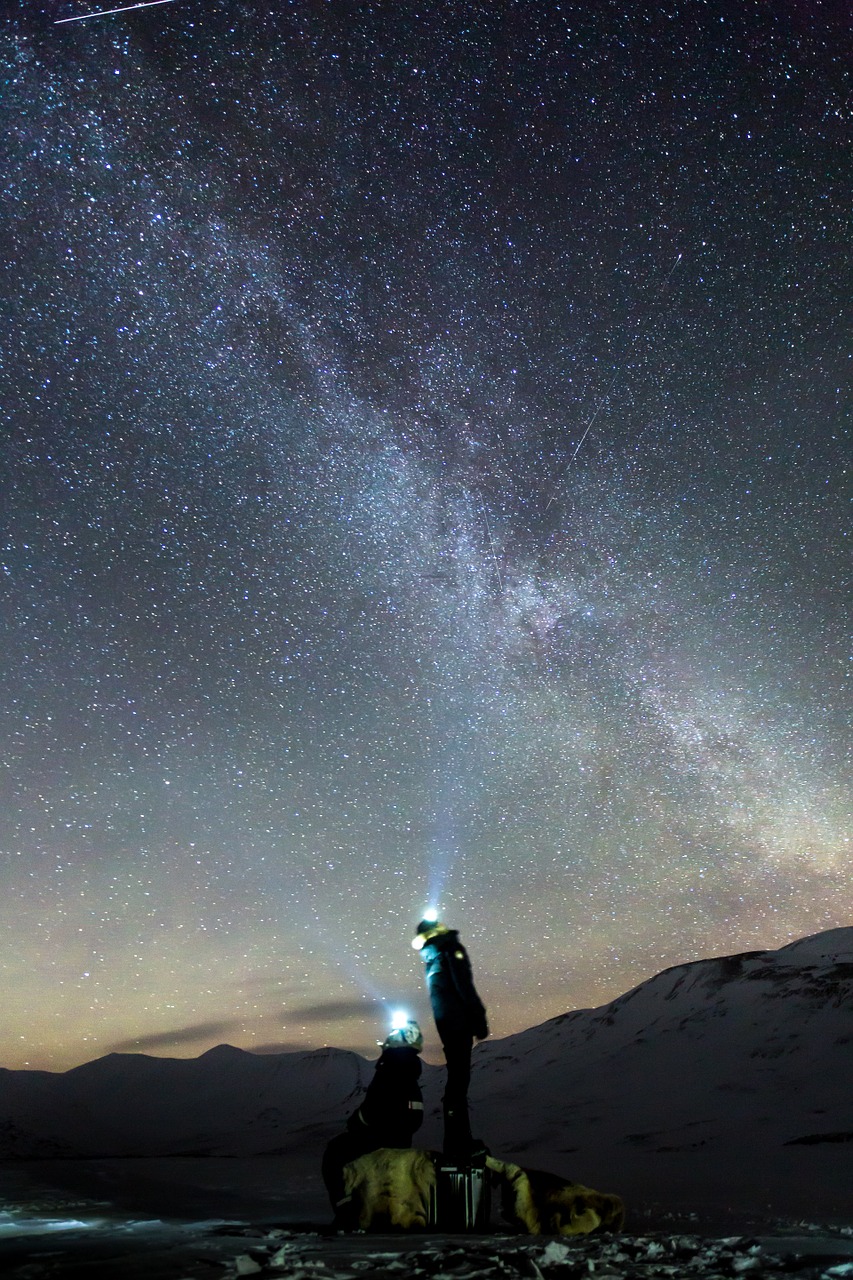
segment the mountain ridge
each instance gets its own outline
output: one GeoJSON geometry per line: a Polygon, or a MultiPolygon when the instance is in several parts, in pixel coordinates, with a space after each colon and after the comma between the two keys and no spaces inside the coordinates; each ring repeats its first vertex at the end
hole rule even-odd
{"type": "MultiPolygon", "coordinates": [[[[798,940],[775,951],[753,951],[672,966],[599,1008],[568,1011],[535,1027],[475,1048],[471,1090],[472,1123],[493,1151],[524,1164],[565,1169],[568,1161],[590,1185],[608,1186],[617,1170],[622,1185],[693,1192],[707,1178],[741,1179],[754,1195],[809,1194],[809,1188],[843,1186],[853,1135],[853,1093],[849,1086],[853,1020],[853,926],[798,940]]],[[[283,1156],[318,1162],[325,1142],[342,1126],[372,1076],[374,1064],[351,1051],[329,1048],[298,1053],[260,1054],[219,1044],[192,1060],[112,1053],[62,1073],[0,1070],[0,1157],[8,1159],[174,1155],[283,1156]]],[[[416,1145],[439,1147],[443,1069],[424,1063],[425,1122],[416,1145]]]]}

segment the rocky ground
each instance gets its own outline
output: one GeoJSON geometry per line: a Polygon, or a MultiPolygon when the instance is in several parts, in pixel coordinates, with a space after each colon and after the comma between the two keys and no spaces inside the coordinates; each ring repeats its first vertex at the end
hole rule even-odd
{"type": "Polygon", "coordinates": [[[501,1280],[505,1277],[561,1278],[594,1277],[598,1280],[655,1280],[666,1277],[695,1277],[699,1280],[795,1276],[805,1280],[836,1280],[853,1276],[853,1230],[828,1231],[816,1224],[771,1236],[706,1237],[688,1233],[554,1239],[501,1235],[343,1236],[310,1230],[209,1222],[178,1225],[153,1222],[131,1222],[104,1227],[81,1222],[58,1230],[8,1236],[0,1240],[0,1262],[4,1275],[17,1280],[81,1280],[85,1277],[126,1277],[130,1280],[194,1280],[201,1277],[280,1276],[298,1280],[390,1280],[405,1276],[420,1280],[501,1280]]]}
{"type": "Polygon", "coordinates": [[[194,1185],[183,1190],[174,1163],[119,1180],[113,1162],[79,1168],[53,1169],[2,1167],[0,1183],[6,1209],[0,1214],[0,1274],[13,1280],[189,1280],[235,1276],[287,1277],[291,1280],[388,1280],[411,1276],[416,1280],[497,1280],[516,1276],[549,1279],[641,1280],[683,1276],[706,1280],[736,1277],[799,1277],[803,1280],[853,1280],[853,1227],[842,1222],[772,1221],[758,1217],[726,1220],[695,1214],[669,1214],[653,1207],[634,1208],[625,1234],[562,1239],[509,1235],[496,1223],[488,1235],[343,1235],[330,1232],[317,1187],[307,1175],[299,1185],[279,1186],[274,1207],[282,1216],[268,1217],[259,1189],[243,1179],[244,1204],[261,1212],[241,1218],[186,1216],[208,1192],[212,1206],[220,1206],[226,1169],[194,1165],[194,1185]],[[86,1181],[113,1194],[97,1197],[74,1189],[86,1181]],[[127,1206],[133,1203],[159,1206],[159,1215],[133,1213],[127,1206]],[[300,1207],[314,1215],[314,1221],[298,1221],[300,1207]]]}

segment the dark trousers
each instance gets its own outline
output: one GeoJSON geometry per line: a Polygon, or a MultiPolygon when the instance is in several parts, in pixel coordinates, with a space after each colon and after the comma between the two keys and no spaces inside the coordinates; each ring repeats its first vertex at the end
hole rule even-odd
{"type": "Polygon", "coordinates": [[[362,1132],[348,1130],[337,1135],[328,1143],[322,1159],[321,1172],[334,1211],[342,1217],[346,1217],[347,1197],[345,1189],[343,1171],[345,1166],[363,1155],[382,1147],[411,1148],[411,1134],[379,1132],[365,1128],[362,1132]]]}
{"type": "Polygon", "coordinates": [[[321,1169],[323,1180],[327,1190],[333,1210],[337,1210],[345,1196],[343,1172],[344,1166],[375,1147],[368,1134],[355,1134],[348,1131],[339,1134],[330,1140],[323,1154],[321,1169]]]}
{"type": "Polygon", "coordinates": [[[466,1157],[470,1151],[472,1144],[468,1107],[468,1091],[470,1080],[473,1037],[465,1034],[444,1032],[442,1039],[447,1067],[446,1085],[443,1100],[444,1132],[444,1155],[453,1158],[466,1157]]]}

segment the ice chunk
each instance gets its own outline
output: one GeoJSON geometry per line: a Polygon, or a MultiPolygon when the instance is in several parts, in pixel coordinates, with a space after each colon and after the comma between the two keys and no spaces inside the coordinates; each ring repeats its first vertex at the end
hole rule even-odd
{"type": "Polygon", "coordinates": [[[262,1272],[262,1266],[257,1262],[248,1253],[235,1256],[234,1263],[238,1275],[248,1275],[262,1272]]]}
{"type": "Polygon", "coordinates": [[[546,1265],[555,1265],[564,1264],[567,1260],[571,1251],[569,1247],[565,1244],[557,1241],[550,1241],[543,1251],[540,1258],[540,1263],[546,1265]]]}

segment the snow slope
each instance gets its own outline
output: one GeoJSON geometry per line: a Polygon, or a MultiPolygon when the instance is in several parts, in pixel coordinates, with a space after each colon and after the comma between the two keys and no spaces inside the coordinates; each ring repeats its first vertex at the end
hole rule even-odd
{"type": "Polygon", "coordinates": [[[530,1031],[480,1048],[472,1091],[477,1127],[488,1139],[498,1132],[501,1151],[522,1163],[559,1169],[601,1188],[671,1204],[768,1205],[789,1213],[825,1210],[850,1214],[853,1196],[853,929],[842,927],[771,952],[751,953],[672,967],[601,1009],[568,1013],[530,1031]]]}
{"type": "Polygon", "coordinates": [[[473,1092],[482,1129],[500,1131],[502,1147],[520,1153],[528,1147],[554,1151],[569,1150],[594,1126],[595,1136],[658,1150],[689,1150],[718,1136],[759,1131],[776,1144],[853,1140],[853,927],[808,938],[772,952],[757,952],[687,964],[666,970],[604,1007],[565,1014],[539,1027],[480,1049],[473,1092]]]}

